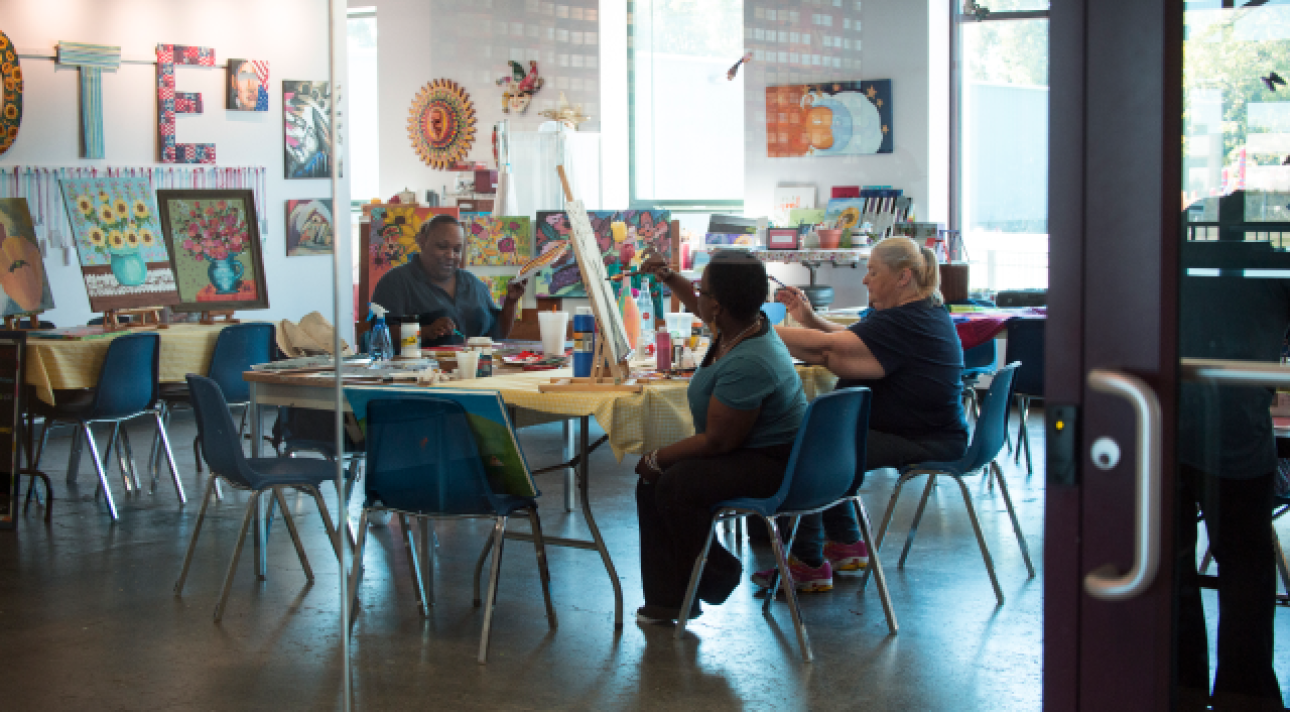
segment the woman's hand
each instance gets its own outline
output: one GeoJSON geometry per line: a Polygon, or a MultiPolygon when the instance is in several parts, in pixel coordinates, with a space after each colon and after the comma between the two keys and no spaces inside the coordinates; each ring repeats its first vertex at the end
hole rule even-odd
{"type": "Polygon", "coordinates": [[[654,276],[661,282],[665,282],[672,276],[673,272],[668,265],[666,258],[661,255],[653,253],[641,263],[639,268],[640,272],[650,274],[654,276]]]}
{"type": "Polygon", "coordinates": [[[660,469],[656,469],[657,461],[657,451],[646,454],[640,458],[634,471],[646,482],[651,483],[655,481],[662,473],[660,469]]]}
{"type": "Polygon", "coordinates": [[[776,291],[776,300],[785,305],[790,316],[801,325],[808,326],[814,322],[815,313],[811,304],[803,292],[798,287],[786,287],[776,291]]]}
{"type": "Polygon", "coordinates": [[[517,302],[522,298],[526,291],[524,282],[520,281],[510,281],[507,286],[507,290],[503,300],[510,302],[517,302]]]}
{"type": "Polygon", "coordinates": [[[451,318],[447,317],[440,317],[423,329],[423,336],[432,339],[437,339],[453,333],[457,327],[451,318]]]}

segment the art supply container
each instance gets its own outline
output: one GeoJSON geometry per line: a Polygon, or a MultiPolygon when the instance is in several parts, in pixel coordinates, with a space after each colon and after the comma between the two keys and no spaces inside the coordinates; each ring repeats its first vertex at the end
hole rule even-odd
{"type": "Polygon", "coordinates": [[[820,249],[838,249],[840,245],[842,230],[838,229],[822,229],[817,231],[820,249]]]}
{"type": "Polygon", "coordinates": [[[672,367],[672,342],[670,333],[665,329],[659,329],[656,335],[656,367],[658,371],[669,371],[672,367]]]}
{"type": "Polygon", "coordinates": [[[403,358],[417,359],[421,357],[420,338],[420,323],[411,322],[399,324],[400,354],[403,358]]]}
{"type": "Polygon", "coordinates": [[[476,351],[470,351],[467,350],[457,353],[458,375],[459,380],[467,380],[476,378],[480,354],[476,351]]]}
{"type": "Polygon", "coordinates": [[[479,360],[477,370],[477,377],[491,377],[493,374],[493,340],[489,337],[470,337],[467,341],[468,349],[479,352],[479,360]]]}
{"type": "Polygon", "coordinates": [[[595,329],[595,320],[588,307],[579,307],[579,313],[574,316],[573,321],[574,343],[573,368],[575,377],[589,377],[593,368],[595,329]]]}
{"type": "Polygon", "coordinates": [[[539,312],[539,324],[544,356],[560,356],[564,355],[565,338],[569,320],[569,312],[539,312]]]}
{"type": "Polygon", "coordinates": [[[683,313],[665,314],[667,331],[675,338],[687,339],[692,333],[693,315],[689,313],[681,312],[683,313]]]}

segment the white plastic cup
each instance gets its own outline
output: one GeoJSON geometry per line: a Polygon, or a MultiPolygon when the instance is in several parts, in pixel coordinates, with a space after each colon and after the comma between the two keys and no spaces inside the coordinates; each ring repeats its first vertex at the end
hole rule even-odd
{"type": "Polygon", "coordinates": [[[563,356],[565,351],[566,335],[569,317],[569,312],[539,312],[539,324],[544,356],[563,356]]]}
{"type": "Polygon", "coordinates": [[[683,312],[681,313],[673,313],[665,315],[667,331],[675,336],[687,339],[692,335],[692,328],[694,315],[683,312]]]}
{"type": "Polygon", "coordinates": [[[480,353],[477,351],[462,351],[457,353],[457,363],[459,371],[459,380],[467,380],[476,378],[480,353]]]}

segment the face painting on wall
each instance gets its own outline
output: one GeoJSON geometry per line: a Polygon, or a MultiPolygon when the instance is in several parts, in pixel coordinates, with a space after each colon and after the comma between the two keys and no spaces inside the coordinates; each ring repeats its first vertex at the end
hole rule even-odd
{"type": "Polygon", "coordinates": [[[892,125],[891,80],[768,87],[766,88],[768,157],[854,155],[892,153],[894,149],[892,125]]]}
{"type": "Polygon", "coordinates": [[[268,112],[268,87],[269,65],[266,61],[243,59],[229,59],[228,64],[229,89],[227,106],[229,110],[268,112]]]}
{"type": "Polygon", "coordinates": [[[330,109],[331,96],[328,82],[283,81],[283,98],[285,129],[286,179],[328,178],[331,172],[330,109]]]}

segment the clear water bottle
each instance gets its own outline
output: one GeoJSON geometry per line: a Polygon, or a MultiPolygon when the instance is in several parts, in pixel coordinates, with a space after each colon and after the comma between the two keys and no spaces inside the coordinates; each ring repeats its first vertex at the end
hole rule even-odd
{"type": "Polygon", "coordinates": [[[654,351],[655,335],[656,328],[653,305],[647,282],[642,282],[642,286],[637,297],[637,304],[641,317],[641,342],[638,349],[645,355],[652,355],[654,351]]]}
{"type": "Polygon", "coordinates": [[[384,361],[393,359],[394,353],[390,332],[385,319],[387,311],[379,305],[372,303],[370,307],[370,314],[375,317],[375,322],[371,331],[369,345],[369,353],[374,361],[384,361]]]}

